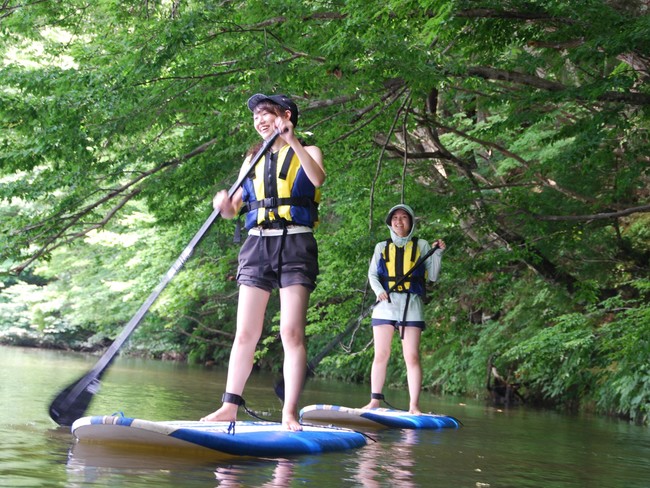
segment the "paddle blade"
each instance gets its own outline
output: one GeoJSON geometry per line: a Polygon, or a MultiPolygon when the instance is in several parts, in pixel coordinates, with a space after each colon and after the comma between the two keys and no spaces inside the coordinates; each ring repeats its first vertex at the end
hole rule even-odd
{"type": "Polygon", "coordinates": [[[62,426],[70,426],[76,420],[84,415],[95,393],[99,392],[100,384],[100,380],[95,372],[90,372],[79,379],[70,385],[58,394],[51,403],[49,409],[50,417],[58,424],[62,426]]]}
{"type": "Polygon", "coordinates": [[[284,378],[282,377],[277,381],[275,382],[274,389],[276,395],[283,403],[284,401],[285,395],[285,391],[284,378]]]}
{"type": "MultiPolygon", "coordinates": [[[[277,397],[284,403],[285,397],[285,386],[284,377],[283,375],[274,383],[274,390],[277,397]]],[[[314,376],[315,372],[314,367],[310,361],[307,365],[307,372],[304,379],[305,382],[310,376],[314,376]]],[[[304,381],[303,385],[304,388],[304,381]]]]}

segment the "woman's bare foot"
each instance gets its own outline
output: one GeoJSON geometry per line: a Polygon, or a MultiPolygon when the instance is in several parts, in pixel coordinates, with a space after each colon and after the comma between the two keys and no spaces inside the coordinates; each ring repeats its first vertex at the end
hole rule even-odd
{"type": "Polygon", "coordinates": [[[422,415],[422,413],[419,407],[415,406],[417,407],[410,407],[409,409],[409,413],[415,415],[422,415]]]}
{"type": "Polygon", "coordinates": [[[237,415],[238,405],[230,403],[224,403],[221,408],[202,418],[199,420],[206,422],[212,422],[223,421],[232,422],[237,420],[237,415]]]}
{"type": "Polygon", "coordinates": [[[379,400],[375,399],[373,399],[365,406],[361,408],[364,409],[368,409],[379,408],[381,404],[379,400]]]}
{"type": "Polygon", "coordinates": [[[283,413],[282,418],[282,422],[283,426],[286,430],[293,431],[301,431],[303,430],[302,426],[299,422],[297,416],[293,413],[283,413]]]}

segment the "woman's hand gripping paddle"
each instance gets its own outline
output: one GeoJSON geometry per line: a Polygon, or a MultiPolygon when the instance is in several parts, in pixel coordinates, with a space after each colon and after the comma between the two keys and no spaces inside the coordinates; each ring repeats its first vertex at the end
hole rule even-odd
{"type": "MultiPolygon", "coordinates": [[[[308,362],[305,380],[315,374],[315,369],[318,365],[340,342],[344,337],[358,327],[361,321],[370,314],[374,308],[380,301],[378,300],[366,309],[363,313],[348,324],[347,327],[334,338],[320,351],[318,355],[308,362]]],[[[418,259],[414,266],[389,288],[388,292],[389,294],[402,285],[411,274],[431,256],[439,247],[437,242],[430,250],[418,259]]],[[[279,399],[284,402],[285,387],[283,375],[274,385],[274,390],[279,399]]]]}
{"type": "MultiPolygon", "coordinates": [[[[174,263],[170,268],[144,303],[92,369],[86,374],[60,392],[49,405],[49,415],[58,425],[67,426],[84,415],[95,393],[99,390],[101,378],[111,364],[120,348],[139,324],[156,299],[189,258],[212,224],[220,215],[220,210],[214,210],[174,263]]],[[[237,181],[229,190],[228,194],[231,198],[241,186],[244,180],[264,154],[270,149],[280,133],[277,129],[272,136],[252,158],[248,169],[241,172],[237,181]]]]}

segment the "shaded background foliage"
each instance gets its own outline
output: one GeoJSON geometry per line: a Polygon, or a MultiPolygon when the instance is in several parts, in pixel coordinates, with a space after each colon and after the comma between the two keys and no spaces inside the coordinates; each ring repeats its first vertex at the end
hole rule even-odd
{"type": "MultiPolygon", "coordinates": [[[[386,210],[402,200],[416,208],[420,238],[443,238],[449,243],[440,280],[431,290],[422,350],[426,388],[442,393],[483,394],[489,357],[532,403],[598,410],[647,422],[650,397],[648,290],[648,131],[650,28],[646,1],[393,1],[231,1],[85,2],[71,1],[5,2],[0,7],[0,124],[1,261],[0,328],[4,342],[78,348],[100,348],[119,332],[211,211],[211,195],[234,182],[246,148],[256,140],[245,101],[254,92],[290,93],[301,109],[300,129],[306,140],[323,148],[327,173],[318,237],[322,274],[309,311],[309,351],[311,357],[374,301],[366,285],[366,266],[375,242],[388,237],[383,221],[386,210]]],[[[237,245],[232,242],[234,223],[218,221],[186,266],[166,290],[130,343],[132,352],[204,362],[226,360],[234,328],[237,245]]],[[[322,362],[317,373],[351,381],[367,381],[372,356],[370,331],[365,322],[322,362]]],[[[273,300],[258,357],[259,368],[277,368],[277,300],[273,300]]],[[[395,356],[389,376],[394,386],[404,384],[403,365],[395,356]]]]}

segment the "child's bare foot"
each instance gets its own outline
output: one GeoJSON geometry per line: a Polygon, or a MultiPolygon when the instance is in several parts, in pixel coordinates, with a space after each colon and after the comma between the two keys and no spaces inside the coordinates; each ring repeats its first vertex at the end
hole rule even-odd
{"type": "Polygon", "coordinates": [[[283,426],[286,430],[293,431],[302,431],[303,429],[296,416],[294,413],[283,413],[282,418],[282,422],[283,426]]]}
{"type": "Polygon", "coordinates": [[[209,422],[226,421],[231,422],[236,421],[237,417],[237,413],[238,405],[230,403],[224,403],[221,408],[202,418],[200,420],[205,422],[209,422]]]}
{"type": "Polygon", "coordinates": [[[362,407],[362,409],[368,409],[379,408],[381,404],[380,405],[380,401],[376,399],[372,399],[366,406],[362,407]]]}

